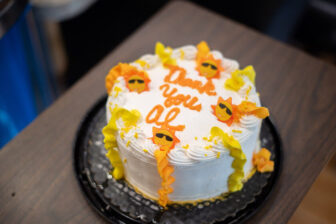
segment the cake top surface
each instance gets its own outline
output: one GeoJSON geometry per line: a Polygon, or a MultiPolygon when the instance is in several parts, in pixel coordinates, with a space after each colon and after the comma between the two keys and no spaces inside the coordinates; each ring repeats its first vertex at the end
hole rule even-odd
{"type": "Polygon", "coordinates": [[[166,48],[160,43],[156,44],[155,54],[142,56],[139,60],[128,64],[120,64],[112,68],[106,79],[106,85],[109,95],[107,106],[108,111],[107,116],[108,121],[115,119],[118,143],[120,142],[136,151],[141,156],[154,158],[154,154],[157,149],[169,149],[169,163],[177,165],[186,165],[201,161],[215,159],[230,151],[224,145],[237,144],[241,145],[249,144],[249,136],[260,129],[261,118],[268,116],[268,110],[260,106],[259,97],[254,84],[255,74],[253,67],[249,66],[240,70],[238,62],[224,57],[219,51],[211,51],[205,42],[201,42],[198,46],[186,46],[174,49],[166,48]],[[226,138],[218,138],[218,130],[225,134],[226,138]]]}

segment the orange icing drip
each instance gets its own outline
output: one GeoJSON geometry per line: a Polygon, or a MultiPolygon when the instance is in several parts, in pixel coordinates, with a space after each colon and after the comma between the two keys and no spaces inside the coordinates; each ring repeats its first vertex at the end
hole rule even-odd
{"type": "Polygon", "coordinates": [[[203,75],[201,69],[203,63],[206,62],[211,63],[211,64],[216,66],[216,69],[213,75],[210,77],[205,76],[207,79],[218,78],[220,77],[220,72],[223,71],[224,71],[224,69],[221,65],[221,60],[217,59],[216,60],[210,52],[210,50],[206,42],[202,41],[197,46],[198,51],[196,57],[196,64],[197,62],[196,70],[200,72],[199,73],[202,77],[203,75]]]}
{"type": "Polygon", "coordinates": [[[257,107],[255,103],[247,101],[242,101],[241,104],[237,105],[232,104],[232,99],[231,97],[225,100],[221,97],[220,96],[217,102],[217,105],[211,105],[211,106],[213,110],[213,114],[217,117],[219,121],[223,122],[230,126],[234,123],[239,123],[240,120],[242,116],[247,115],[253,115],[257,117],[262,119],[267,117],[268,115],[269,117],[269,112],[267,108],[263,107],[257,107]],[[226,120],[222,120],[219,118],[219,114],[217,113],[216,108],[220,103],[225,104],[225,103],[230,105],[232,109],[232,114],[230,118],[226,120]]]}
{"type": "Polygon", "coordinates": [[[274,169],[274,162],[270,160],[271,155],[270,151],[265,148],[263,148],[257,153],[255,153],[254,152],[252,161],[254,166],[256,166],[257,170],[262,173],[265,172],[272,172],[274,169]]]}
{"type": "Polygon", "coordinates": [[[216,94],[214,85],[210,79],[204,84],[200,81],[196,80],[193,80],[189,78],[186,78],[186,70],[180,67],[172,65],[166,65],[166,66],[170,71],[168,75],[164,78],[164,81],[169,83],[176,84],[180,85],[184,87],[188,87],[196,90],[201,94],[206,93],[206,94],[211,96],[216,94]],[[172,81],[172,76],[173,76],[175,72],[179,72],[179,73],[178,77],[173,80],[172,81]]]}
{"type": "Polygon", "coordinates": [[[159,196],[159,200],[158,201],[161,206],[165,207],[167,204],[169,200],[168,195],[169,194],[173,192],[173,188],[170,186],[175,180],[176,179],[170,175],[173,173],[174,169],[171,165],[169,165],[167,157],[168,151],[169,150],[165,150],[163,151],[159,149],[154,152],[154,155],[157,161],[157,164],[158,172],[161,178],[162,178],[161,187],[158,191],[159,196]]]}
{"type": "Polygon", "coordinates": [[[154,144],[156,144],[161,147],[154,152],[154,156],[156,159],[158,172],[161,178],[162,178],[161,187],[158,191],[159,197],[159,204],[164,207],[166,206],[169,200],[168,195],[173,192],[173,188],[170,186],[176,179],[170,175],[174,172],[174,167],[169,164],[167,156],[171,149],[174,148],[176,143],[180,142],[178,138],[175,135],[175,130],[168,128],[170,127],[163,126],[160,128],[153,127],[153,135],[152,139],[154,144]]]}
{"type": "Polygon", "coordinates": [[[174,96],[175,92],[176,94],[178,89],[174,88],[169,92],[170,86],[169,84],[164,84],[160,86],[160,90],[164,89],[163,94],[164,97],[166,97],[164,104],[167,107],[169,107],[173,105],[179,105],[183,103],[183,107],[184,106],[192,110],[200,111],[202,109],[202,105],[201,104],[193,105],[198,102],[199,99],[196,97],[191,98],[191,96],[190,95],[178,94],[174,96]]]}
{"type": "Polygon", "coordinates": [[[176,107],[173,108],[168,112],[163,121],[159,121],[164,110],[164,108],[163,106],[159,104],[152,108],[152,109],[148,114],[146,117],[146,122],[149,123],[154,123],[160,126],[165,126],[175,130],[181,131],[184,130],[185,126],[186,125],[171,126],[168,124],[172,121],[173,121],[180,112],[180,109],[176,107]]]}

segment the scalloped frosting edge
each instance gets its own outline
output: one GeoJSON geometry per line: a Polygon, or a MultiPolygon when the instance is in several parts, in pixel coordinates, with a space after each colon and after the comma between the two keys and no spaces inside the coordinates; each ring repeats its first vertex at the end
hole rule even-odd
{"type": "Polygon", "coordinates": [[[113,177],[118,180],[124,177],[124,168],[118,150],[116,149],[117,147],[116,135],[118,131],[117,124],[116,125],[117,120],[121,118],[123,120],[125,128],[122,130],[127,132],[133,127],[135,127],[137,123],[141,116],[139,111],[135,110],[130,111],[120,107],[115,106],[113,110],[110,107],[111,118],[107,125],[103,128],[102,132],[104,136],[104,145],[107,150],[108,151],[106,155],[110,162],[114,168],[112,172],[113,177]]]}
{"type": "Polygon", "coordinates": [[[219,137],[222,141],[224,147],[230,150],[230,156],[234,158],[234,159],[231,166],[234,170],[234,172],[229,176],[228,183],[228,188],[230,192],[233,192],[241,190],[243,186],[244,172],[244,166],[246,162],[246,157],[243,151],[242,150],[240,143],[232,136],[231,136],[226,133],[221,129],[217,127],[212,127],[210,133],[210,138],[211,140],[216,137],[219,137]]]}

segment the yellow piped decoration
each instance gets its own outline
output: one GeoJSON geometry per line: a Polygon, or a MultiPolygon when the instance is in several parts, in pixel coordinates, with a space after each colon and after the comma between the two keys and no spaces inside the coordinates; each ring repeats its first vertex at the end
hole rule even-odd
{"type": "Polygon", "coordinates": [[[231,78],[230,78],[226,80],[224,85],[226,89],[230,90],[237,91],[243,86],[244,86],[245,83],[243,79],[238,73],[239,70],[235,70],[231,75],[231,78]]]}
{"type": "Polygon", "coordinates": [[[212,145],[211,145],[204,146],[205,149],[208,150],[212,148],[212,145]]]}
{"type": "Polygon", "coordinates": [[[114,168],[112,174],[115,179],[119,179],[123,178],[124,174],[124,170],[121,158],[117,149],[116,135],[118,130],[116,123],[117,120],[121,118],[123,120],[126,130],[130,130],[131,128],[136,126],[136,124],[140,117],[140,113],[136,110],[129,111],[123,108],[116,106],[111,112],[111,118],[108,124],[103,128],[102,132],[104,136],[104,144],[107,151],[106,155],[110,162],[114,168]]]}
{"type": "Polygon", "coordinates": [[[147,68],[148,69],[150,67],[148,63],[147,62],[140,59],[139,59],[134,62],[138,64],[143,68],[147,68]]]}
{"type": "Polygon", "coordinates": [[[117,97],[122,90],[120,87],[116,86],[114,88],[115,96],[113,97],[117,97]]]}
{"type": "Polygon", "coordinates": [[[243,185],[242,180],[243,182],[244,174],[244,169],[243,169],[246,162],[246,157],[243,151],[242,151],[240,143],[232,136],[230,136],[224,132],[224,131],[217,127],[212,127],[210,133],[211,134],[210,139],[212,139],[215,137],[220,137],[222,141],[225,148],[229,149],[230,153],[230,154],[234,159],[231,166],[234,170],[234,172],[229,176],[228,185],[229,191],[232,192],[238,191],[242,189],[243,185]]]}
{"type": "Polygon", "coordinates": [[[161,61],[164,66],[167,65],[176,65],[176,59],[175,59],[171,57],[172,53],[172,49],[169,47],[165,48],[165,47],[161,42],[157,42],[155,48],[155,54],[159,57],[161,61]]]}
{"type": "Polygon", "coordinates": [[[246,92],[246,96],[248,96],[252,88],[252,86],[249,86],[246,92]]]}
{"type": "Polygon", "coordinates": [[[112,172],[112,176],[117,180],[118,180],[124,177],[124,168],[121,159],[117,150],[113,149],[112,149],[107,152],[106,156],[110,161],[110,162],[114,168],[112,172]]]}
{"type": "Polygon", "coordinates": [[[248,77],[251,82],[255,85],[255,78],[256,74],[254,69],[253,66],[249,65],[242,70],[238,70],[238,69],[231,73],[231,78],[227,79],[224,84],[225,88],[230,90],[237,91],[243,86],[244,86],[245,82],[244,83],[243,76],[244,76],[248,77]]]}
{"type": "Polygon", "coordinates": [[[248,66],[244,68],[244,69],[240,71],[240,74],[248,77],[251,82],[255,85],[255,80],[256,74],[253,66],[251,65],[248,66]]]}
{"type": "Polygon", "coordinates": [[[180,50],[180,59],[183,60],[185,55],[185,53],[181,48],[180,50]]]}

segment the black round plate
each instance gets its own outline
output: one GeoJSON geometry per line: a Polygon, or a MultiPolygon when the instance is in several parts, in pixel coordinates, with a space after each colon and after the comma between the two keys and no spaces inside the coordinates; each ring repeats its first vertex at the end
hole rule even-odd
{"type": "Polygon", "coordinates": [[[252,216],[261,206],[270,194],[277,179],[280,172],[282,155],[280,138],[274,126],[269,118],[264,119],[260,134],[261,146],[270,150],[272,154],[271,158],[275,163],[275,168],[273,172],[269,173],[262,173],[256,172],[244,185],[243,190],[228,194],[225,198],[221,197],[215,200],[200,202],[196,204],[173,204],[168,206],[168,209],[163,209],[154,201],[145,198],[137,192],[123,180],[116,181],[109,173],[112,168],[108,160],[105,156],[106,152],[103,143],[103,136],[101,130],[106,125],[105,110],[106,97],[104,97],[91,109],[84,119],[77,133],[74,146],[74,166],[77,179],[82,190],[85,196],[94,209],[106,219],[109,223],[175,223],[218,223],[225,224],[242,223],[252,216]]]}

